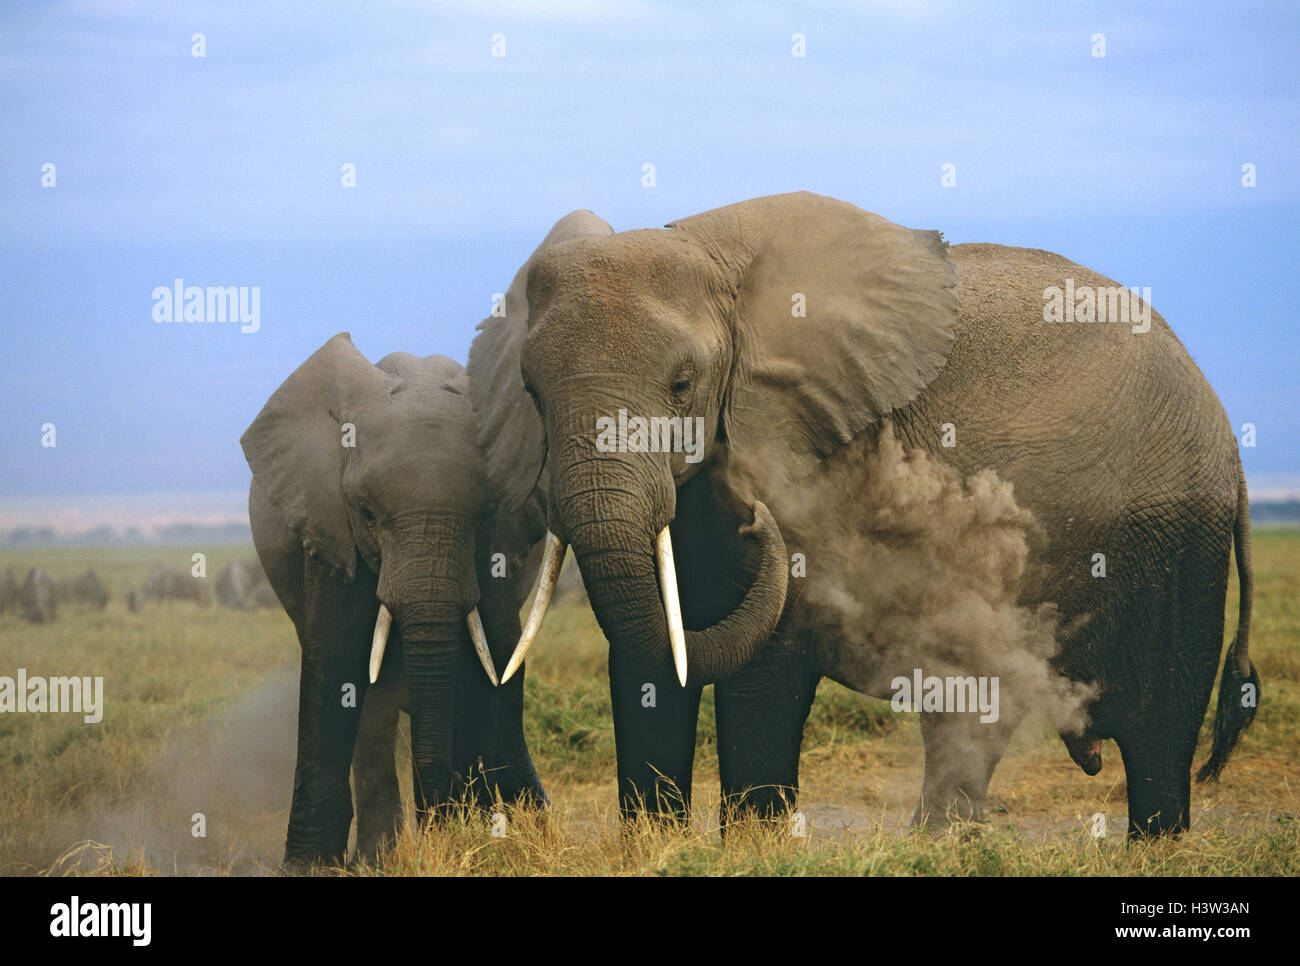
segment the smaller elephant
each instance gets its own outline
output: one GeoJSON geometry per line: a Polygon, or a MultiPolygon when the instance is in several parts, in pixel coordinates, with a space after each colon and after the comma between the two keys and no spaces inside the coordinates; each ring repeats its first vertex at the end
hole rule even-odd
{"type": "MultiPolygon", "coordinates": [[[[393,751],[399,707],[409,710],[414,797],[421,818],[438,816],[456,801],[548,803],[523,737],[523,662],[505,663],[516,641],[538,629],[520,627],[519,613],[536,573],[539,598],[550,601],[563,559],[552,542],[543,547],[547,481],[518,448],[530,439],[522,429],[536,419],[519,378],[519,341],[513,338],[528,311],[525,264],[500,302],[505,312],[482,322],[466,368],[443,356],[415,357],[399,351],[371,364],[342,332],[323,345],[278,388],[240,440],[252,472],[250,522],[259,558],[296,628],[302,648],[298,761],[286,846],[286,865],[339,860],[344,853],[353,812],[349,765],[355,776],[358,853],[370,856],[401,820],[393,751]],[[346,707],[336,698],[343,687],[354,687],[358,703],[346,707]]],[[[532,256],[571,238],[613,231],[588,212],[576,212],[558,221],[532,256]]]]}
{"type": "Polygon", "coordinates": [[[218,604],[228,608],[246,610],[279,606],[279,602],[259,561],[255,558],[232,562],[221,569],[214,582],[214,592],[218,604]]]}
{"type": "Polygon", "coordinates": [[[58,586],[55,580],[45,571],[38,567],[30,570],[20,590],[20,599],[24,617],[29,621],[35,623],[47,623],[53,620],[57,613],[58,586]]]}
{"type": "Polygon", "coordinates": [[[63,583],[60,588],[60,595],[63,601],[72,605],[77,609],[89,611],[103,611],[107,605],[109,594],[102,581],[92,569],[63,583]]]}
{"type": "Polygon", "coordinates": [[[297,630],[302,650],[297,769],[286,846],[287,866],[342,860],[354,809],[347,774],[351,763],[355,774],[358,855],[371,859],[402,823],[394,754],[399,709],[409,710],[415,799],[422,816],[465,794],[484,806],[497,800],[547,802],[524,741],[522,681],[498,689],[495,666],[519,634],[518,614],[537,564],[530,539],[521,532],[535,520],[495,514],[488,502],[464,370],[450,358],[394,353],[372,365],[344,333],[334,337],[297,369],[273,395],[241,440],[251,468],[250,521],[259,560],[297,630]],[[503,561],[503,579],[493,575],[493,554],[503,561]],[[357,446],[339,445],[353,426],[357,446]],[[342,702],[335,696],[351,689],[357,700],[342,702]]]}

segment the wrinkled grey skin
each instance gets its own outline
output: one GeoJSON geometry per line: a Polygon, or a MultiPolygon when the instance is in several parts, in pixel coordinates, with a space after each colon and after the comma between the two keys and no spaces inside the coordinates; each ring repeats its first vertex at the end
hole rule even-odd
{"type": "MultiPolygon", "coordinates": [[[[1216,774],[1253,712],[1239,707],[1240,684],[1258,681],[1248,657],[1250,590],[1249,526],[1244,480],[1233,433],[1218,399],[1161,317],[1141,335],[1120,324],[1045,324],[1042,292],[1049,286],[1115,284],[1048,252],[983,245],[946,246],[937,233],[907,230],[843,202],[802,193],[756,199],[649,230],[572,241],[545,252],[531,267],[522,373],[545,428],[550,527],[573,545],[597,619],[608,638],[621,805],[679,814],[688,806],[699,688],[715,680],[720,767],[725,804],[772,815],[793,803],[802,727],[822,675],[871,692],[831,633],[835,617],[812,607],[799,581],[772,582],[768,560],[786,553],[764,510],[890,417],[903,443],[955,468],[964,478],[991,466],[1044,527],[1046,542],[1032,559],[1027,604],[1054,600],[1074,634],[1062,642],[1059,670],[1100,690],[1086,734],[1064,736],[1072,756],[1089,774],[1100,767],[1099,739],[1117,740],[1127,775],[1131,835],[1178,831],[1189,824],[1189,771],[1221,649],[1229,554],[1236,539],[1243,587],[1240,635],[1225,664],[1214,752],[1203,774],[1216,774]],[[693,465],[680,454],[597,452],[595,420],[622,408],[633,414],[704,417],[705,458],[693,465]],[[688,638],[690,678],[683,689],[673,673],[652,548],[656,532],[670,522],[688,638]],[[1089,560],[1100,548],[1111,562],[1112,579],[1090,580],[1089,560]],[[655,684],[659,705],[648,712],[640,701],[646,683],[655,684]],[[959,446],[940,445],[944,423],[959,426],[959,446]],[[795,292],[806,299],[807,318],[791,317],[795,292]]],[[[971,715],[923,715],[926,771],[917,820],[977,816],[1014,722],[971,727],[971,715]],[[940,754],[961,741],[975,749],[967,755],[940,754]]],[[[815,556],[817,532],[801,534],[815,556]]]]}
{"type": "Polygon", "coordinates": [[[30,570],[19,591],[19,599],[23,615],[30,623],[46,623],[56,619],[58,607],[58,584],[46,571],[38,567],[30,570]]]}
{"type": "Polygon", "coordinates": [[[246,610],[281,606],[257,558],[232,562],[223,567],[218,573],[214,583],[214,594],[218,605],[228,608],[246,610]]]}
{"type": "Polygon", "coordinates": [[[163,603],[175,601],[187,601],[206,606],[211,600],[207,577],[196,577],[188,570],[172,567],[157,570],[147,578],[143,586],[130,592],[127,599],[128,609],[138,613],[147,603],[163,603]]]}
{"type": "MultiPolygon", "coordinates": [[[[484,320],[466,372],[450,359],[393,354],[372,367],[343,335],[334,337],[278,389],[241,441],[254,474],[249,509],[259,556],[281,601],[296,624],[303,653],[298,765],[286,852],[287,862],[335,860],[343,853],[352,809],[346,774],[351,760],[357,784],[358,850],[371,855],[399,819],[392,746],[398,706],[409,707],[416,803],[422,813],[436,812],[450,799],[468,793],[478,801],[547,801],[522,737],[523,674],[494,690],[472,648],[464,620],[477,605],[498,675],[504,668],[520,634],[519,612],[536,573],[544,529],[545,482],[535,461],[521,461],[501,427],[482,427],[474,403],[489,404],[502,386],[515,411],[533,412],[519,382],[518,344],[495,339],[494,332],[516,332],[528,309],[523,294],[526,264],[508,290],[500,315],[484,320]],[[337,706],[340,685],[356,682],[359,698],[366,690],[366,666],[377,609],[381,600],[395,617],[381,678],[365,698],[361,716],[337,706]],[[355,427],[355,447],[340,446],[344,422],[355,427]]],[[[582,232],[572,215],[556,225],[537,251],[582,232]]]]}

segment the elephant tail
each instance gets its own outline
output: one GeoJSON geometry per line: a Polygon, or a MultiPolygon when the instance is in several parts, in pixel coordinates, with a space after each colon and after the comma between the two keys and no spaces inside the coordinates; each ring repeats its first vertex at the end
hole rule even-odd
{"type": "Polygon", "coordinates": [[[1260,696],[1260,679],[1249,657],[1249,635],[1253,595],[1253,574],[1248,494],[1243,471],[1239,468],[1238,510],[1234,530],[1234,542],[1239,582],[1239,617],[1237,631],[1224,661],[1213,731],[1213,747],[1209,758],[1197,773],[1197,781],[1216,780],[1241,736],[1254,718],[1260,696]]]}

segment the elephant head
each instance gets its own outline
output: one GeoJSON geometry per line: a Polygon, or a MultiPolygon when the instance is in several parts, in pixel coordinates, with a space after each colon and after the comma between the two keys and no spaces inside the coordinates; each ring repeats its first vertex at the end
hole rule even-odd
{"type": "MultiPolygon", "coordinates": [[[[470,635],[484,667],[472,671],[496,679],[477,610],[480,590],[476,569],[477,533],[488,511],[482,465],[464,372],[456,362],[441,356],[422,358],[396,352],[372,366],[344,333],[332,337],[279,387],[240,440],[258,489],[307,552],[335,580],[349,585],[357,575],[359,559],[378,579],[370,614],[375,623],[370,678],[376,677],[389,634],[396,627],[401,637],[410,701],[412,755],[421,807],[445,802],[452,790],[452,735],[458,652],[464,635],[470,635]]],[[[306,631],[306,639],[330,633],[325,629],[306,631]]]]}
{"type": "MultiPolygon", "coordinates": [[[[784,609],[788,563],[779,528],[765,506],[851,438],[916,396],[945,364],[956,320],[955,273],[938,232],[908,230],[847,203],[807,193],[766,197],[718,209],[659,228],[572,240],[554,246],[534,259],[527,280],[528,319],[521,357],[522,376],[545,432],[549,478],[548,521],[555,545],[572,544],[596,615],[611,645],[611,685],[628,693],[613,696],[621,773],[627,734],[646,726],[620,725],[620,706],[635,701],[636,681],[663,681],[665,668],[693,687],[725,677],[747,662],[771,635],[784,609]],[[719,621],[694,631],[682,627],[670,532],[681,488],[699,473],[710,475],[709,499],[743,509],[736,517],[758,544],[747,593],[719,621]]],[[[637,759],[657,755],[652,742],[639,741],[637,759]]]]}

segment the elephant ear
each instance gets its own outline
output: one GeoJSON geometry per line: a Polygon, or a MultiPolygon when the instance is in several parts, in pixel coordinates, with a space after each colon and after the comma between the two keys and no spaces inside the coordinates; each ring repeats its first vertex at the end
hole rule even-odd
{"type": "Polygon", "coordinates": [[[355,576],[356,548],[342,488],[344,461],[342,425],[353,398],[360,392],[375,392],[389,377],[378,370],[354,347],[347,332],[335,335],[300,366],[276,390],[241,438],[242,449],[255,479],[308,551],[350,580],[355,576]]]}
{"type": "Polygon", "coordinates": [[[511,513],[520,509],[538,483],[545,457],[545,438],[542,422],[524,386],[521,373],[521,355],[528,328],[527,280],[529,267],[538,256],[552,246],[574,238],[613,235],[613,228],[589,210],[576,210],[557,222],[524,266],[519,269],[495,315],[484,319],[472,344],[467,368],[471,403],[479,417],[479,440],[494,498],[499,507],[511,513]]]}
{"type": "Polygon", "coordinates": [[[940,232],[908,229],[844,202],[807,192],[761,197],[669,224],[705,249],[721,268],[735,294],[732,317],[736,345],[723,422],[730,450],[744,460],[766,493],[804,476],[822,459],[893,410],[909,404],[940,372],[950,352],[958,310],[955,270],[940,232]]]}

